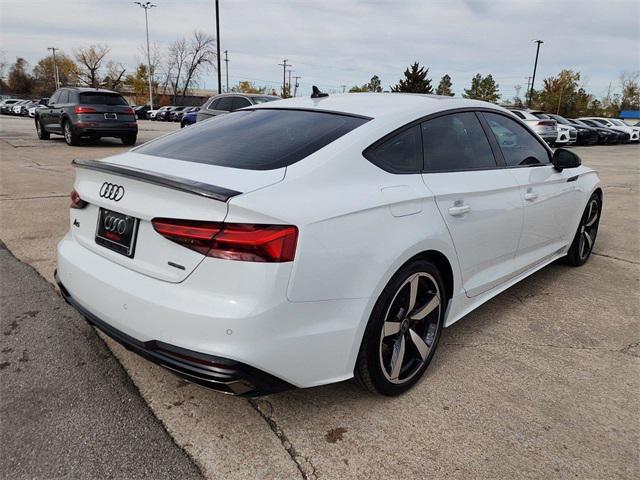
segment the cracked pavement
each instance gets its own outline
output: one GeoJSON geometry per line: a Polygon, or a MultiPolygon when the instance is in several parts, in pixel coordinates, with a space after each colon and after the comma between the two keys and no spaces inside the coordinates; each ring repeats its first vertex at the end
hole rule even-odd
{"type": "MultiPolygon", "coordinates": [[[[170,436],[187,452],[207,478],[433,478],[637,478],[640,474],[639,448],[640,444],[640,241],[640,146],[574,148],[586,164],[599,170],[604,182],[604,212],[593,257],[584,267],[576,269],[557,263],[539,271],[486,304],[443,332],[440,346],[423,382],[407,394],[395,400],[373,396],[351,382],[288,392],[252,400],[224,396],[187,383],[141,359],[108,340],[108,344],[170,436]]],[[[73,181],[72,158],[102,158],[125,150],[115,142],[96,142],[80,148],[68,148],[61,139],[37,143],[30,120],[4,117],[0,121],[0,206],[3,226],[0,237],[18,258],[31,265],[52,282],[56,243],[68,228],[67,196],[73,181]]],[[[145,140],[180,127],[174,124],[141,122],[141,138],[145,140]]]]}

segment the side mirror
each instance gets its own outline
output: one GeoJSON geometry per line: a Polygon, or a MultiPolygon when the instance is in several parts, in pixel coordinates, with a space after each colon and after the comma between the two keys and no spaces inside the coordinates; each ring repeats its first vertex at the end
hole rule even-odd
{"type": "Polygon", "coordinates": [[[581,166],[581,160],[579,156],[573,152],[569,150],[562,148],[558,148],[554,153],[553,157],[552,162],[556,170],[559,172],[566,168],[575,168],[581,166]]]}

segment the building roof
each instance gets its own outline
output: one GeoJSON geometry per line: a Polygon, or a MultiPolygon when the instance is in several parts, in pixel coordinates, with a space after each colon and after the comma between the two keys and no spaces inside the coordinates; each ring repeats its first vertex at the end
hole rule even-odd
{"type": "Polygon", "coordinates": [[[620,112],[619,116],[620,118],[631,119],[640,119],[640,110],[624,110],[620,112]]]}

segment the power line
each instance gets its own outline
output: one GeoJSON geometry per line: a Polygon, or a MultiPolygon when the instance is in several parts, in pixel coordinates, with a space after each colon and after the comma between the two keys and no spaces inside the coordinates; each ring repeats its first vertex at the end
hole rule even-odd
{"type": "Polygon", "coordinates": [[[291,67],[293,65],[287,64],[288,60],[287,59],[283,59],[283,63],[277,65],[284,67],[283,68],[283,74],[282,93],[282,97],[286,99],[286,78],[287,66],[291,67]]]}

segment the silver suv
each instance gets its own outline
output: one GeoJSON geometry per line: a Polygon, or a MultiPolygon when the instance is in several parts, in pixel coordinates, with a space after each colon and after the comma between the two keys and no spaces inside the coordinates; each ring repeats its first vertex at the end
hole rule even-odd
{"type": "Polygon", "coordinates": [[[272,101],[279,100],[280,97],[271,95],[261,94],[222,94],[209,98],[200,109],[197,114],[197,122],[205,120],[214,116],[231,112],[241,108],[272,101]]]}

